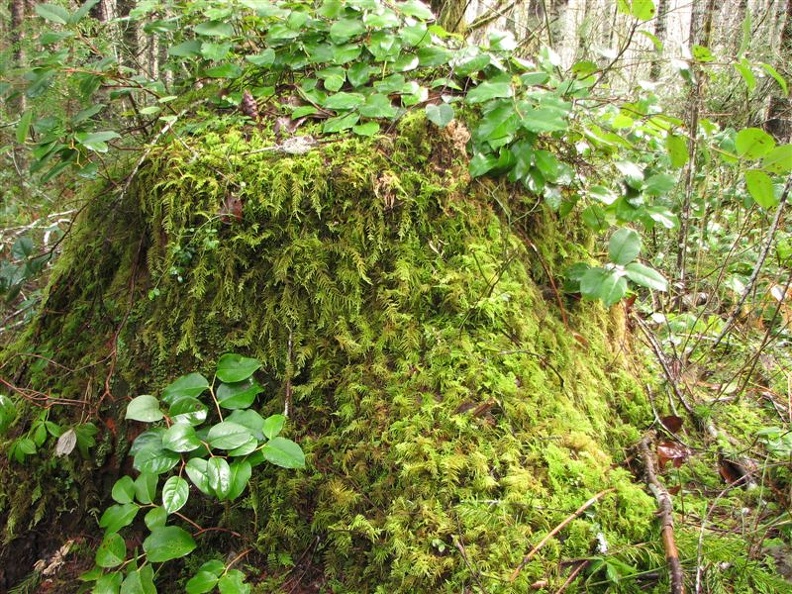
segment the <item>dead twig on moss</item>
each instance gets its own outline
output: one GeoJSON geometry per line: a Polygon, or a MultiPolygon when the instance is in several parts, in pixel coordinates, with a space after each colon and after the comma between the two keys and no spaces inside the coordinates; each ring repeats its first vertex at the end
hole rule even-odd
{"type": "Polygon", "coordinates": [[[673,517],[673,509],[670,495],[663,485],[658,481],[654,465],[654,461],[649,446],[652,437],[648,434],[638,443],[638,448],[644,463],[644,477],[648,487],[654,496],[658,504],[661,529],[661,535],[670,577],[670,594],[684,594],[684,577],[674,536],[673,517]]]}
{"type": "Polygon", "coordinates": [[[551,539],[567,525],[573,520],[580,516],[584,511],[599,500],[602,496],[615,490],[611,487],[596,494],[584,503],[574,512],[566,518],[552,530],[523,558],[521,562],[511,575],[508,582],[513,582],[525,566],[547,542],[551,539]]]}

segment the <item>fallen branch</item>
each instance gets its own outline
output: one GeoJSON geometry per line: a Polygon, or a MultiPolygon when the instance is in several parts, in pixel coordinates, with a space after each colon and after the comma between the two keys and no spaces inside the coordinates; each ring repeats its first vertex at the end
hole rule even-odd
{"type": "Polygon", "coordinates": [[[610,488],[599,492],[580,506],[576,511],[571,514],[552,530],[525,556],[509,578],[509,582],[513,582],[527,563],[528,563],[545,544],[573,520],[580,516],[584,511],[599,500],[602,496],[615,490],[616,489],[610,488]]]}
{"type": "Polygon", "coordinates": [[[647,435],[639,442],[638,447],[644,463],[644,477],[648,487],[657,501],[659,510],[659,516],[661,527],[661,535],[670,577],[670,594],[684,594],[684,577],[674,537],[673,522],[673,508],[670,494],[658,480],[656,475],[653,456],[649,447],[651,436],[647,435]]]}

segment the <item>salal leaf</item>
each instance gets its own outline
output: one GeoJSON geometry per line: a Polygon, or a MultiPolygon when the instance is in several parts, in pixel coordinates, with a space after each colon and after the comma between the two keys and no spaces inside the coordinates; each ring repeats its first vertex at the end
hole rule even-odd
{"type": "Polygon", "coordinates": [[[652,268],[637,262],[632,262],[626,265],[625,269],[627,277],[632,281],[641,286],[660,291],[667,291],[668,286],[668,282],[659,272],[652,268]]]}
{"type": "Polygon", "coordinates": [[[180,377],[166,387],[162,393],[162,400],[166,403],[170,405],[180,398],[185,397],[189,397],[196,398],[209,388],[209,383],[207,379],[199,373],[192,373],[180,377]]]}
{"type": "Polygon", "coordinates": [[[185,466],[185,470],[188,476],[195,486],[202,492],[207,495],[212,495],[213,492],[209,484],[209,477],[207,468],[208,464],[207,460],[200,458],[193,458],[189,460],[185,466]]]}
{"type": "Polygon", "coordinates": [[[453,107],[445,103],[442,103],[437,105],[433,104],[427,105],[425,110],[427,119],[439,127],[442,128],[446,127],[455,117],[455,113],[453,107]]]}
{"type": "Polygon", "coordinates": [[[178,476],[172,476],[164,483],[162,491],[162,501],[164,510],[168,514],[174,513],[183,507],[187,502],[189,495],[189,486],[186,480],[178,476]]]}
{"type": "Polygon", "coordinates": [[[271,463],[284,468],[304,468],[305,464],[305,457],[303,452],[299,445],[292,441],[281,437],[275,437],[262,446],[261,451],[265,459],[271,463]]]}
{"type": "Polygon", "coordinates": [[[753,200],[763,208],[768,209],[776,205],[778,201],[775,196],[772,180],[768,174],[763,171],[753,169],[745,172],[744,176],[747,188],[753,200]]]}
{"type": "Polygon", "coordinates": [[[254,372],[262,366],[261,362],[254,358],[246,357],[236,354],[228,353],[221,356],[218,362],[217,369],[217,378],[221,381],[227,383],[234,383],[246,380],[252,376],[254,372]]]}
{"type": "Polygon", "coordinates": [[[496,82],[484,81],[467,93],[465,101],[470,104],[480,103],[498,98],[507,98],[512,96],[513,90],[510,82],[496,82]]]}
{"type": "Polygon", "coordinates": [[[231,491],[231,470],[229,465],[225,458],[219,457],[212,457],[207,462],[207,473],[209,486],[216,494],[220,500],[226,499],[231,491]]]}
{"type": "Polygon", "coordinates": [[[105,529],[107,534],[114,533],[131,524],[139,511],[140,507],[133,503],[125,503],[109,506],[103,513],[99,521],[99,526],[105,529]]]}
{"type": "Polygon", "coordinates": [[[162,438],[162,446],[174,452],[189,452],[199,448],[202,444],[197,435],[193,426],[186,422],[177,422],[167,429],[162,438]]]}
{"type": "Polygon", "coordinates": [[[167,511],[161,506],[156,506],[149,510],[144,517],[144,523],[149,530],[152,530],[157,527],[165,526],[167,522],[167,511]]]}
{"type": "Polygon", "coordinates": [[[151,533],[143,542],[142,547],[147,556],[148,561],[153,562],[163,562],[183,557],[187,555],[196,548],[196,543],[191,535],[183,529],[177,526],[165,526],[152,529],[151,533]]]}
{"type": "Polygon", "coordinates": [[[252,467],[249,462],[242,460],[230,464],[230,470],[231,474],[230,487],[227,494],[227,498],[231,500],[235,499],[241,495],[247,486],[252,475],[252,467]]]}
{"type": "Polygon", "coordinates": [[[135,398],[128,404],[125,419],[143,422],[155,422],[163,418],[163,414],[159,407],[159,401],[156,397],[149,395],[140,395],[135,398]]]}
{"type": "Polygon", "coordinates": [[[159,479],[158,474],[147,471],[143,471],[134,481],[135,495],[137,500],[144,505],[151,504],[155,498],[159,479]]]}
{"type": "Polygon", "coordinates": [[[611,262],[621,265],[625,265],[633,261],[639,255],[641,248],[641,240],[640,236],[635,230],[628,228],[621,228],[614,233],[611,238],[609,244],[609,258],[611,262]]]}
{"type": "Polygon", "coordinates": [[[207,440],[211,447],[226,450],[231,450],[239,447],[246,443],[252,436],[251,430],[246,426],[229,421],[224,421],[211,427],[207,436],[207,440]]]}
{"type": "Polygon", "coordinates": [[[112,488],[111,495],[114,501],[120,504],[126,504],[131,503],[134,499],[134,480],[129,476],[125,475],[116,481],[112,488]]]}
{"type": "Polygon", "coordinates": [[[124,540],[118,533],[114,532],[106,535],[98,547],[95,558],[96,563],[99,567],[108,568],[116,567],[122,564],[126,558],[126,545],[124,540]]]}

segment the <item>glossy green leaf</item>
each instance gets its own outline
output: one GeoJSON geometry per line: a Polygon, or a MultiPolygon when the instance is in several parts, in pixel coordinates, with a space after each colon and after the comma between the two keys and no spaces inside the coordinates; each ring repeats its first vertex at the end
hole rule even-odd
{"type": "Polygon", "coordinates": [[[113,500],[120,504],[126,504],[131,503],[134,499],[135,492],[133,479],[129,476],[125,475],[116,481],[112,487],[111,496],[113,500]]]}
{"type": "Polygon", "coordinates": [[[636,259],[640,252],[641,248],[641,240],[640,236],[635,230],[628,228],[620,228],[611,237],[609,244],[609,258],[611,262],[621,265],[625,265],[636,259]]]}
{"type": "Polygon", "coordinates": [[[170,470],[181,460],[179,454],[166,450],[160,446],[156,448],[147,448],[142,450],[135,454],[133,464],[134,468],[139,471],[154,474],[161,474],[170,470]]]}
{"type": "Polygon", "coordinates": [[[769,153],[775,146],[775,141],[769,134],[758,128],[745,128],[738,132],[735,139],[735,143],[737,154],[741,157],[749,159],[757,159],[769,153]]]}
{"type": "Polygon", "coordinates": [[[668,287],[668,282],[659,272],[654,269],[637,262],[632,262],[626,265],[625,269],[627,277],[632,281],[641,286],[660,291],[667,291],[668,287]]]}
{"type": "Polygon", "coordinates": [[[673,176],[666,173],[658,173],[647,178],[644,183],[643,191],[646,195],[658,197],[668,193],[676,186],[676,178],[673,176]]]}
{"type": "Polygon", "coordinates": [[[358,107],[358,112],[362,117],[371,118],[385,118],[390,119],[396,117],[400,111],[392,105],[390,98],[386,95],[379,93],[373,93],[367,97],[364,103],[358,107]]]}
{"type": "Polygon", "coordinates": [[[153,568],[149,565],[145,565],[139,569],[133,569],[128,572],[121,586],[119,594],[156,594],[157,591],[153,581],[153,568]]]}
{"type": "Polygon", "coordinates": [[[770,173],[780,175],[784,175],[792,172],[792,144],[787,144],[778,146],[765,155],[762,159],[762,166],[764,170],[770,173]]]}
{"type": "Polygon", "coordinates": [[[234,79],[240,77],[243,71],[237,64],[231,63],[224,63],[207,69],[204,71],[204,75],[210,78],[217,78],[221,79],[225,78],[230,79],[234,79]]]}
{"type": "Polygon", "coordinates": [[[244,583],[245,576],[244,573],[236,569],[231,569],[222,576],[218,582],[218,587],[220,594],[249,594],[251,585],[244,583]]]}
{"type": "Polygon", "coordinates": [[[194,427],[186,422],[177,422],[167,429],[165,433],[162,437],[162,446],[174,452],[189,452],[199,448],[202,444],[197,436],[194,427]]]}
{"type": "Polygon", "coordinates": [[[163,562],[183,557],[187,555],[196,548],[196,544],[192,536],[182,528],[175,526],[165,526],[156,528],[152,530],[150,535],[144,540],[142,547],[150,562],[163,562]]]}
{"type": "Polygon", "coordinates": [[[347,71],[347,79],[352,86],[356,88],[366,84],[370,80],[372,69],[369,65],[363,62],[357,62],[349,67],[347,71]]]}
{"type": "Polygon", "coordinates": [[[101,575],[96,581],[91,591],[91,594],[119,594],[120,587],[123,580],[123,575],[117,571],[107,574],[101,575]]]}
{"type": "Polygon", "coordinates": [[[189,494],[189,486],[186,480],[178,476],[171,476],[166,480],[162,490],[162,501],[163,507],[167,514],[174,513],[183,507],[188,500],[189,494]]]}
{"type": "Polygon", "coordinates": [[[374,136],[378,133],[380,129],[380,125],[376,122],[367,122],[362,124],[356,125],[351,128],[354,134],[365,137],[370,137],[374,136]]]}
{"type": "Polygon", "coordinates": [[[106,535],[98,547],[95,558],[96,563],[99,567],[108,568],[116,567],[122,564],[126,558],[126,545],[124,540],[118,533],[114,532],[106,535]]]}
{"type": "Polygon", "coordinates": [[[211,488],[220,500],[226,499],[231,491],[231,471],[228,462],[223,457],[212,457],[207,462],[206,470],[207,474],[209,487],[211,488]]]}
{"type": "Polygon", "coordinates": [[[90,151],[101,153],[106,153],[109,149],[107,141],[122,137],[118,133],[111,131],[104,131],[91,133],[83,132],[74,133],[74,137],[77,142],[90,151]]]}
{"type": "Polygon", "coordinates": [[[195,398],[189,397],[181,397],[173,402],[168,411],[169,416],[174,423],[188,423],[193,426],[197,426],[201,424],[206,420],[208,413],[208,406],[195,398]]]}
{"type": "Polygon", "coordinates": [[[473,104],[480,103],[498,98],[507,98],[512,96],[513,90],[510,82],[496,82],[484,81],[468,92],[465,98],[466,103],[473,104]]]}
{"type": "Polygon", "coordinates": [[[71,15],[67,10],[60,6],[52,4],[48,4],[35,4],[34,9],[37,14],[44,19],[61,25],[65,25],[69,22],[71,15]]]}
{"type": "Polygon", "coordinates": [[[271,48],[267,48],[259,53],[245,56],[245,60],[259,67],[269,67],[274,63],[276,56],[275,50],[271,48]]]}
{"type": "Polygon", "coordinates": [[[198,24],[194,27],[194,31],[199,35],[211,37],[230,37],[234,35],[234,31],[233,27],[230,23],[216,20],[213,20],[198,24]]]}
{"type": "Polygon", "coordinates": [[[424,21],[428,21],[434,19],[434,15],[428,5],[418,0],[407,0],[407,1],[398,5],[401,13],[407,16],[412,16],[424,21]]]}
{"type": "Polygon", "coordinates": [[[330,28],[329,33],[331,40],[336,43],[344,43],[364,33],[366,29],[361,19],[354,18],[356,19],[341,19],[335,22],[330,28]]]}
{"type": "Polygon", "coordinates": [[[194,576],[187,581],[185,588],[187,594],[203,594],[213,591],[219,579],[219,574],[211,573],[200,569],[194,576]]]}
{"type": "Polygon", "coordinates": [[[304,468],[305,464],[305,457],[303,452],[299,445],[290,440],[280,437],[275,437],[264,445],[261,449],[263,455],[266,460],[275,465],[285,468],[304,468]]]}
{"type": "Polygon", "coordinates": [[[681,136],[673,134],[669,134],[666,138],[665,142],[670,161],[672,167],[678,169],[683,167],[687,162],[689,157],[688,150],[688,140],[681,136]]]}
{"type": "Polygon", "coordinates": [[[217,378],[221,381],[227,383],[234,383],[246,380],[252,376],[254,372],[262,366],[261,362],[254,358],[245,357],[237,354],[228,353],[221,356],[217,365],[217,378]]]}
{"type": "Polygon", "coordinates": [[[207,436],[207,440],[211,447],[226,450],[230,450],[239,447],[245,443],[251,438],[252,434],[251,430],[247,427],[230,421],[224,421],[211,427],[207,436]]]}
{"type": "Polygon", "coordinates": [[[158,474],[146,471],[144,471],[134,480],[135,496],[138,502],[145,505],[151,504],[156,497],[159,479],[158,474]]]}
{"type": "Polygon", "coordinates": [[[240,460],[230,464],[230,472],[231,474],[230,487],[226,497],[230,500],[236,499],[243,493],[249,482],[252,475],[252,467],[250,463],[244,460],[240,460]]]}
{"type": "Polygon", "coordinates": [[[455,117],[455,112],[452,106],[445,103],[438,104],[428,104],[425,109],[427,119],[439,127],[442,128],[446,127],[455,117]]]}
{"type": "Polygon", "coordinates": [[[195,486],[202,492],[208,495],[213,495],[213,492],[209,484],[209,479],[207,467],[208,465],[207,460],[200,458],[194,458],[189,460],[185,466],[185,470],[188,476],[195,486]]]}
{"type": "Polygon", "coordinates": [[[172,56],[190,58],[199,56],[200,54],[202,43],[200,40],[190,40],[171,46],[168,50],[168,54],[172,56]]]}
{"type": "Polygon", "coordinates": [[[22,115],[17,126],[16,133],[16,139],[19,144],[24,144],[28,137],[29,132],[33,115],[33,111],[29,109],[22,114],[22,115]]]}
{"type": "Polygon", "coordinates": [[[262,432],[268,439],[272,439],[280,434],[285,424],[286,418],[283,414],[277,414],[269,417],[264,421],[262,428],[262,432]]]}
{"type": "Polygon", "coordinates": [[[329,96],[323,103],[322,106],[327,109],[338,110],[349,110],[363,105],[366,100],[365,96],[359,93],[340,92],[329,96]]]}
{"type": "MultiPolygon", "coordinates": [[[[602,301],[606,306],[610,306],[620,301],[626,295],[628,287],[626,278],[615,271],[602,271],[605,273],[601,275],[594,296],[602,301]]],[[[581,280],[581,291],[583,294],[583,285],[587,284],[589,272],[581,280]]]]}
{"type": "Polygon", "coordinates": [[[775,196],[772,180],[768,174],[763,171],[757,170],[747,170],[744,175],[747,188],[751,196],[756,203],[763,208],[768,209],[776,205],[778,201],[775,196]]]}
{"type": "Polygon", "coordinates": [[[125,416],[125,419],[143,422],[155,422],[165,417],[159,407],[159,402],[156,397],[149,395],[142,395],[136,397],[128,404],[125,416]]]}
{"type": "Polygon", "coordinates": [[[358,122],[361,116],[357,113],[350,113],[345,115],[327,119],[324,123],[322,129],[324,134],[331,134],[340,132],[353,128],[358,122]]]}
{"type": "Polygon", "coordinates": [[[136,516],[140,508],[137,504],[131,503],[125,503],[109,506],[103,513],[99,521],[99,527],[104,528],[107,534],[118,532],[121,529],[131,524],[136,516]]]}
{"type": "Polygon", "coordinates": [[[180,377],[166,387],[162,393],[162,400],[168,404],[172,404],[178,399],[184,397],[189,397],[196,398],[209,388],[209,382],[204,376],[198,373],[192,373],[180,377]]]}
{"type": "Polygon", "coordinates": [[[167,522],[167,511],[161,506],[155,506],[146,513],[144,517],[144,523],[149,530],[153,530],[155,528],[165,526],[167,522]]]}

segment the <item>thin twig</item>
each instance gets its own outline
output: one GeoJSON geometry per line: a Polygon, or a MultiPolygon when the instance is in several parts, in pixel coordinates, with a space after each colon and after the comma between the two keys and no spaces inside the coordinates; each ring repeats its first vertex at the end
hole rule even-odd
{"type": "Polygon", "coordinates": [[[580,506],[576,511],[571,514],[552,530],[523,558],[521,562],[511,575],[508,582],[513,582],[518,576],[521,571],[524,567],[536,554],[551,539],[567,525],[582,514],[588,508],[599,500],[604,495],[614,491],[614,488],[608,488],[596,494],[580,506]]]}

